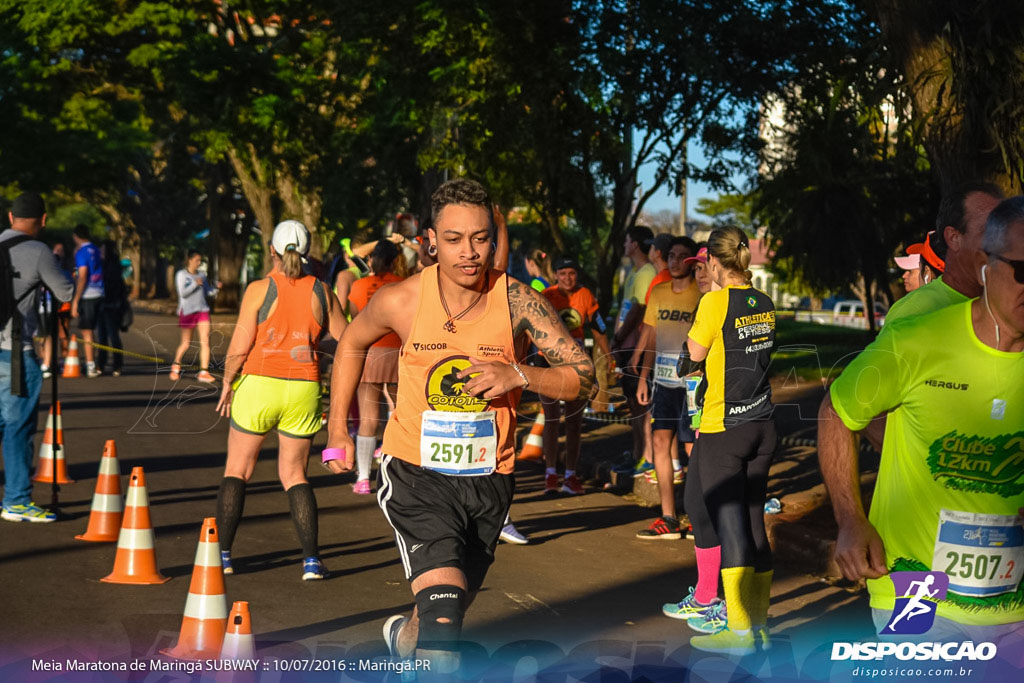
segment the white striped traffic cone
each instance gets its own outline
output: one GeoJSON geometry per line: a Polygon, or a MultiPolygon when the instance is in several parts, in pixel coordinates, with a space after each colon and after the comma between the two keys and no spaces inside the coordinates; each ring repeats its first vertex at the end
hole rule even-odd
{"type": "Polygon", "coordinates": [[[199,660],[219,657],[223,643],[228,616],[223,573],[215,518],[210,517],[204,519],[195,558],[194,567],[177,644],[172,648],[160,652],[170,657],[187,660],[199,660]]]}
{"type": "Polygon", "coordinates": [[[160,574],[156,563],[154,536],[149,511],[148,497],[145,485],[145,475],[142,467],[133,467],[118,542],[114,568],[111,574],[100,580],[108,583],[131,584],[162,584],[170,579],[160,574]]]}
{"type": "Polygon", "coordinates": [[[220,660],[241,660],[253,658],[255,648],[248,602],[244,601],[234,601],[228,620],[228,624],[220,654],[220,660]]]}
{"type": "Polygon", "coordinates": [[[536,417],[533,425],[529,433],[524,440],[523,446],[517,460],[535,460],[543,457],[543,433],[545,422],[544,412],[539,412],[536,417]]]}
{"type": "Polygon", "coordinates": [[[66,461],[66,449],[63,435],[61,406],[59,401],[55,401],[49,412],[43,440],[40,447],[38,464],[36,474],[32,477],[32,481],[39,482],[52,483],[56,471],[57,484],[69,484],[75,482],[67,476],[66,461]]]}
{"type": "Polygon", "coordinates": [[[76,535],[75,539],[97,542],[110,542],[118,540],[123,516],[123,505],[116,445],[115,440],[107,440],[100,463],[96,486],[93,498],[89,522],[85,534],[76,535]]]}
{"type": "Polygon", "coordinates": [[[64,363],[63,371],[61,377],[64,378],[76,378],[81,377],[81,368],[78,355],[78,345],[76,335],[72,335],[68,347],[64,363]]]}

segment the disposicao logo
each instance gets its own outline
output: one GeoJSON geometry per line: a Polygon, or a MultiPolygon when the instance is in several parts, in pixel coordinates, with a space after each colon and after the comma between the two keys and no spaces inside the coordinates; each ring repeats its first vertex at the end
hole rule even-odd
{"type": "Polygon", "coordinates": [[[915,635],[923,634],[930,630],[934,622],[938,602],[945,599],[950,579],[944,572],[893,572],[890,576],[894,586],[896,599],[892,615],[886,626],[879,634],[884,635],[896,634],[915,635]]]}

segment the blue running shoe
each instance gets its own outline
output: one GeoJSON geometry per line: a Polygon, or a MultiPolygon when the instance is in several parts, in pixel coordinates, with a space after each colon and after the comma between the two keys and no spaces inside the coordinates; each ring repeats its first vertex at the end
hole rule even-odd
{"type": "Polygon", "coordinates": [[[689,620],[701,616],[711,607],[721,601],[718,597],[709,605],[705,605],[698,602],[695,597],[695,588],[690,586],[689,594],[678,603],[668,603],[664,604],[662,610],[664,615],[674,619],[689,620]]]}
{"type": "Polygon", "coordinates": [[[510,522],[501,529],[499,539],[507,543],[521,545],[530,543],[529,542],[528,538],[516,529],[517,528],[510,522]]]}
{"type": "Polygon", "coordinates": [[[404,615],[392,615],[385,623],[383,627],[383,636],[386,642],[390,656],[395,658],[399,658],[398,649],[398,636],[402,628],[408,620],[404,615]]]}
{"type": "Polygon", "coordinates": [[[308,557],[304,559],[302,580],[306,581],[311,580],[319,580],[325,578],[328,573],[323,564],[317,557],[308,557]]]}
{"type": "Polygon", "coordinates": [[[727,623],[727,611],[725,601],[719,601],[706,609],[699,615],[687,621],[687,625],[692,629],[701,633],[708,634],[714,634],[726,629],[727,623]]]}
{"type": "Polygon", "coordinates": [[[223,573],[225,575],[230,575],[234,574],[231,559],[231,554],[229,550],[221,550],[221,557],[223,573]]]}
{"type": "Polygon", "coordinates": [[[634,478],[643,476],[649,472],[653,472],[655,468],[653,464],[645,459],[641,458],[636,464],[633,470],[633,474],[634,478]]]}
{"type": "Polygon", "coordinates": [[[3,506],[0,516],[5,520],[15,522],[48,523],[54,522],[57,518],[55,513],[31,502],[27,505],[17,505],[3,506]]]}

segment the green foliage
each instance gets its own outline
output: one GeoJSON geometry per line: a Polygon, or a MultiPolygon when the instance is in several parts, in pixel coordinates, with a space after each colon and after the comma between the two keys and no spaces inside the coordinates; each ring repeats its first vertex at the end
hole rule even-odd
{"type": "Polygon", "coordinates": [[[47,233],[52,232],[60,232],[70,234],[78,224],[86,225],[89,229],[92,236],[97,239],[104,239],[107,235],[107,227],[105,219],[95,207],[86,203],[72,203],[53,206],[48,206],[48,212],[46,228],[47,233]]]}
{"type": "Polygon", "coordinates": [[[918,123],[910,117],[906,92],[893,70],[880,69],[887,56],[877,39],[877,31],[861,14],[850,15],[849,22],[865,40],[843,59],[836,58],[806,69],[771,100],[782,119],[773,131],[777,137],[761,151],[762,174],[757,181],[754,196],[754,216],[767,226],[778,270],[786,271],[811,291],[845,290],[864,282],[869,291],[874,284],[887,284],[890,257],[901,242],[910,242],[926,232],[935,206],[918,123]]]}
{"type": "Polygon", "coordinates": [[[696,208],[698,212],[711,218],[713,227],[735,226],[749,232],[753,231],[756,226],[751,217],[752,207],[752,197],[748,194],[727,193],[721,194],[716,197],[703,197],[698,200],[696,208]]]}

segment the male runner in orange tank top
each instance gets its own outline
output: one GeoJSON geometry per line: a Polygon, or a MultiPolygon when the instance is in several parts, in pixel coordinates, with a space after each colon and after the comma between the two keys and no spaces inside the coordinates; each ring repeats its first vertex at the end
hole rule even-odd
{"type": "Polygon", "coordinates": [[[596,386],[591,360],[574,341],[551,304],[535,290],[491,268],[494,234],[491,206],[486,190],[477,182],[459,178],[443,184],[432,196],[433,229],[428,231],[429,249],[438,263],[401,282],[382,287],[350,325],[339,344],[333,375],[328,447],[345,449],[344,458],[327,463],[334,472],[352,469],[354,448],[346,419],[369,345],[391,331],[402,339],[397,405],[385,432],[377,500],[391,526],[417,605],[411,618],[395,615],[383,627],[391,655],[430,660],[432,673],[450,673],[458,664],[457,650],[463,616],[486,575],[513,493],[515,408],[523,388],[560,400],[589,399],[596,386]],[[526,333],[551,365],[547,368],[517,365],[512,342],[519,333],[526,333]]]}

